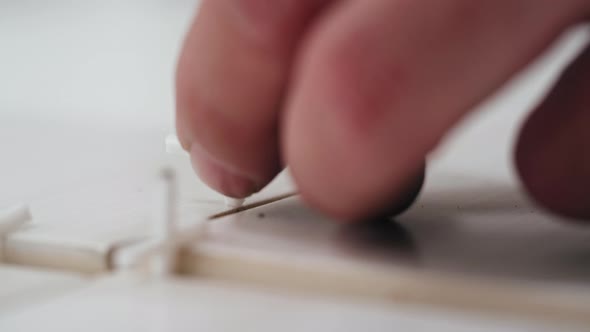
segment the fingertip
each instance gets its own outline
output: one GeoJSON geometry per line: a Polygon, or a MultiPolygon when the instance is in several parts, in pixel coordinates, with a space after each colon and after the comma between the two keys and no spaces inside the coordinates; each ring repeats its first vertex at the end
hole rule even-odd
{"type": "Polygon", "coordinates": [[[539,164],[542,161],[538,158],[528,158],[521,155],[517,154],[517,171],[524,189],[531,198],[540,206],[549,212],[558,216],[564,217],[571,221],[588,222],[590,219],[590,211],[584,203],[572,197],[577,195],[572,192],[571,188],[567,188],[568,184],[563,181],[563,179],[553,178],[550,173],[542,170],[539,164]]]}
{"type": "Polygon", "coordinates": [[[272,180],[281,171],[277,134],[277,119],[287,64],[284,52],[274,51],[282,47],[277,41],[262,45],[252,41],[253,37],[237,27],[230,9],[238,2],[205,1],[187,34],[177,65],[176,78],[176,124],[178,136],[183,148],[191,153],[193,166],[204,182],[217,191],[232,197],[244,197],[258,190],[272,180]]]}
{"type": "Polygon", "coordinates": [[[580,169],[581,164],[575,165],[581,161],[571,157],[578,153],[573,145],[565,145],[557,143],[555,135],[555,128],[551,128],[552,121],[548,121],[539,117],[538,109],[527,121],[520,134],[515,150],[514,157],[516,169],[524,189],[535,202],[551,213],[577,221],[590,221],[590,208],[584,184],[590,176],[581,174],[573,169],[580,169]]]}
{"type": "MultiPolygon", "coordinates": [[[[373,30],[373,24],[365,25],[357,15],[360,10],[351,3],[337,8],[337,12],[316,27],[300,53],[298,65],[295,69],[283,123],[283,152],[304,200],[330,217],[343,222],[352,222],[389,212],[396,213],[407,208],[416,196],[422,181],[415,181],[417,189],[412,192],[402,192],[414,179],[417,169],[423,169],[423,157],[436,140],[428,128],[416,129],[421,123],[422,112],[418,112],[406,101],[415,99],[411,87],[404,72],[408,66],[388,56],[390,49],[381,49],[383,34],[373,30]]],[[[362,9],[362,20],[373,14],[372,10],[362,9]]]]}
{"type": "Polygon", "coordinates": [[[394,217],[399,215],[403,213],[411,207],[415,202],[418,198],[421,192],[424,185],[426,174],[426,162],[418,170],[416,175],[410,177],[410,181],[403,187],[404,189],[400,191],[402,193],[399,198],[392,201],[392,205],[388,206],[385,211],[385,215],[389,217],[394,217]]]}
{"type": "Polygon", "coordinates": [[[191,162],[195,171],[199,176],[203,182],[213,189],[221,193],[226,196],[234,198],[245,198],[261,190],[269,181],[262,179],[256,179],[249,177],[234,170],[209,156],[205,151],[196,144],[192,144],[190,150],[191,162]]]}
{"type": "MultiPolygon", "coordinates": [[[[355,204],[337,204],[340,202],[327,200],[323,196],[319,196],[304,187],[298,186],[303,200],[309,205],[317,209],[337,222],[345,224],[360,223],[378,219],[391,218],[398,216],[410,208],[417,199],[423,187],[426,173],[426,167],[425,163],[411,176],[407,177],[407,181],[403,181],[401,187],[392,187],[389,193],[379,199],[367,204],[365,198],[367,197],[358,197],[358,202],[355,204]]],[[[342,182],[349,182],[354,180],[346,177],[342,182]]],[[[295,177],[295,183],[300,183],[295,177]]]]}
{"type": "Polygon", "coordinates": [[[590,119],[590,115],[587,111],[590,103],[586,89],[590,83],[590,48],[587,48],[565,71],[555,87],[525,122],[520,132],[515,150],[515,159],[516,169],[522,181],[524,188],[536,202],[551,212],[575,220],[590,220],[590,150],[584,143],[590,138],[587,125],[590,119]]]}

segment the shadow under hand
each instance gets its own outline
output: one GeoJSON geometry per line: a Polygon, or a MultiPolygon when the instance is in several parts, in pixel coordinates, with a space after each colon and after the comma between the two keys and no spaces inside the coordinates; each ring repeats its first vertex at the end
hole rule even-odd
{"type": "Polygon", "coordinates": [[[415,264],[418,260],[418,251],[415,242],[407,229],[395,221],[388,218],[383,218],[355,224],[343,225],[338,234],[338,242],[344,250],[352,254],[379,260],[384,260],[389,262],[393,261],[405,264],[415,264]]]}
{"type": "Polygon", "coordinates": [[[447,215],[461,213],[509,213],[526,211],[529,212],[535,209],[517,184],[513,183],[498,182],[490,179],[473,177],[463,175],[451,174],[438,174],[438,176],[433,176],[427,177],[425,187],[415,207],[413,208],[417,208],[435,212],[439,215],[443,214],[447,215]]]}

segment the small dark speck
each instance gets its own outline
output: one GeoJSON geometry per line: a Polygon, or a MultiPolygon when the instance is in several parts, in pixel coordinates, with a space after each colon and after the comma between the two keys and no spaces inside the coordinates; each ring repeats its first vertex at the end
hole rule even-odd
{"type": "Polygon", "coordinates": [[[258,216],[260,218],[265,218],[265,214],[263,213],[259,213],[258,216]]]}

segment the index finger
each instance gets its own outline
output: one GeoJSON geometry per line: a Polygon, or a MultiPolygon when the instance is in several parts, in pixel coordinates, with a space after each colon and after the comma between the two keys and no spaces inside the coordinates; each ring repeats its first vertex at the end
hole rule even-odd
{"type": "Polygon", "coordinates": [[[278,1],[250,0],[205,0],[187,35],[177,69],[177,130],[183,147],[190,152],[193,164],[203,181],[213,188],[228,196],[245,197],[262,188],[281,170],[278,142],[278,120],[283,94],[291,65],[293,52],[306,24],[327,0],[292,0],[278,1]]]}

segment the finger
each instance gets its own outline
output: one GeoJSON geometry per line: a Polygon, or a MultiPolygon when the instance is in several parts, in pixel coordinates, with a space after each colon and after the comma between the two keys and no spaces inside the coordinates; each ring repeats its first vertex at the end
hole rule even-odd
{"type": "Polygon", "coordinates": [[[193,164],[205,182],[215,189],[229,196],[244,197],[258,190],[271,180],[281,170],[277,139],[277,117],[291,63],[293,50],[306,24],[326,0],[287,0],[267,2],[262,0],[205,0],[187,36],[179,62],[177,72],[177,130],[183,147],[190,151],[193,164]]]}
{"type": "Polygon", "coordinates": [[[573,218],[590,219],[590,61],[590,48],[588,48],[579,57],[563,74],[555,88],[526,122],[521,132],[516,151],[517,168],[526,188],[536,200],[554,212],[573,218]]]}
{"type": "Polygon", "coordinates": [[[404,181],[395,195],[390,197],[388,203],[376,209],[372,209],[370,213],[365,214],[364,219],[370,220],[379,219],[383,217],[395,217],[401,214],[411,207],[412,205],[417,199],[421,191],[424,184],[426,173],[426,166],[424,162],[414,173],[407,177],[407,181],[404,181]]]}
{"type": "Polygon", "coordinates": [[[449,128],[477,103],[503,83],[549,44],[577,14],[572,5],[556,6],[551,0],[487,1],[436,1],[432,2],[392,0],[358,1],[342,2],[319,24],[299,60],[285,118],[285,134],[286,158],[304,198],[313,205],[340,219],[358,219],[386,206],[392,197],[398,197],[422,165],[425,155],[435,147],[449,128]]]}

